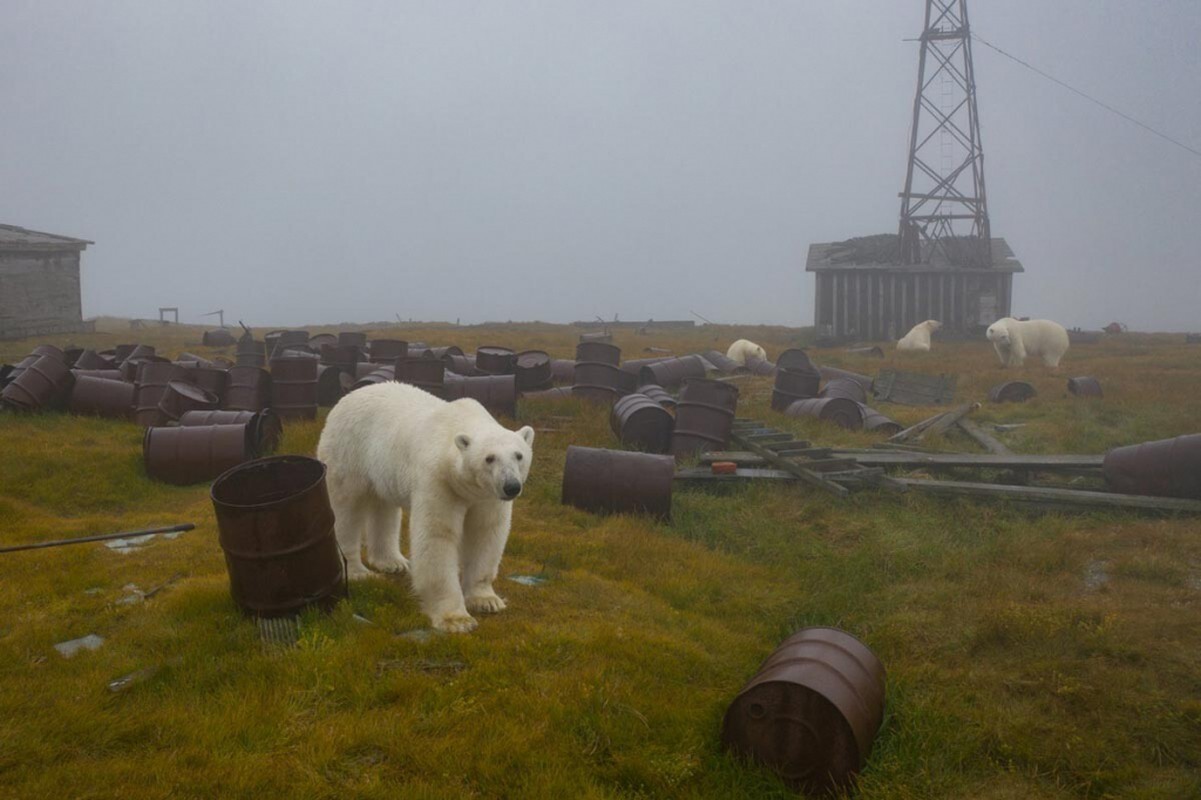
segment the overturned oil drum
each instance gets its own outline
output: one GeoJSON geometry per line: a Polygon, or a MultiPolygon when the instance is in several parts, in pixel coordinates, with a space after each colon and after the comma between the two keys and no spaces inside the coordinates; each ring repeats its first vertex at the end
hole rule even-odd
{"type": "MultiPolygon", "coordinates": [[[[156,357],[156,350],[154,346],[140,344],[136,344],[129,350],[121,361],[135,361],[149,359],[156,357]]],[[[122,347],[119,344],[118,351],[122,347]]]]}
{"type": "Polygon", "coordinates": [[[1023,402],[1037,395],[1035,388],[1029,383],[1022,381],[1009,381],[994,386],[989,392],[989,400],[994,403],[1009,402],[1023,402]]]}
{"type": "Polygon", "coordinates": [[[319,364],[317,380],[317,393],[318,405],[322,407],[332,407],[349,391],[356,380],[343,368],[335,365],[319,364]]]}
{"type": "Polygon", "coordinates": [[[863,419],[863,429],[892,436],[903,431],[903,426],[880,412],[861,403],[860,408],[863,419]]]}
{"type": "Polygon", "coordinates": [[[1106,454],[1103,463],[1103,474],[1110,489],[1118,493],[1156,496],[1201,499],[1201,434],[1191,434],[1169,439],[1116,448],[1106,454]]]}
{"type": "Polygon", "coordinates": [[[731,383],[706,379],[689,379],[684,381],[676,409],[676,419],[671,446],[671,451],[677,459],[690,457],[701,452],[724,449],[728,443],[735,415],[739,393],[738,387],[731,383]]]}
{"type": "Polygon", "coordinates": [[[639,384],[654,384],[669,389],[677,388],[685,379],[692,378],[704,379],[706,375],[704,363],[699,356],[690,355],[677,358],[672,358],[645,366],[639,371],[639,384]]]}
{"type": "Polygon", "coordinates": [[[666,409],[675,409],[677,405],[677,400],[662,387],[654,384],[644,384],[638,388],[638,393],[642,394],[650,398],[666,409]]]}
{"type": "Polygon", "coordinates": [[[360,351],[367,347],[368,338],[366,332],[339,332],[337,335],[337,345],[343,347],[353,347],[360,351]]]}
{"type": "Polygon", "coordinates": [[[636,375],[640,375],[642,367],[668,360],[675,356],[657,356],[648,358],[634,359],[629,359],[620,363],[620,367],[622,371],[636,375]]]}
{"type": "Polygon", "coordinates": [[[570,384],[574,382],[575,361],[570,359],[552,359],[551,364],[552,379],[556,385],[570,384]]]}
{"type": "Polygon", "coordinates": [[[272,391],[270,406],[284,419],[316,419],[318,405],[317,364],[315,359],[299,357],[280,357],[271,359],[272,391]]]}
{"type": "Polygon", "coordinates": [[[820,383],[820,374],[813,367],[797,367],[795,368],[781,368],[777,370],[771,400],[771,408],[776,411],[782,412],[796,400],[813,398],[818,395],[820,383]]]}
{"type": "Polygon", "coordinates": [[[1100,383],[1093,377],[1082,376],[1068,379],[1067,384],[1068,391],[1073,395],[1085,397],[1101,397],[1103,393],[1100,383]]]}
{"type": "Polygon", "coordinates": [[[82,377],[87,377],[119,381],[127,383],[133,387],[133,382],[125,381],[124,377],[119,369],[80,369],[72,368],[71,371],[77,380],[82,377]]]}
{"type": "Polygon", "coordinates": [[[769,361],[752,357],[746,359],[745,367],[751,374],[759,376],[769,376],[774,374],[777,370],[777,365],[769,361]]]}
{"type": "Polygon", "coordinates": [[[612,405],[622,393],[622,373],[619,367],[607,361],[577,361],[574,370],[573,394],[583,399],[604,405],[612,405]]]}
{"type": "Polygon", "coordinates": [[[244,336],[239,339],[235,353],[235,362],[237,366],[264,367],[266,363],[266,344],[244,336]]]}
{"type": "Polygon", "coordinates": [[[195,385],[177,380],[171,380],[168,384],[158,403],[159,410],[166,420],[177,422],[184,412],[195,410],[216,410],[219,404],[219,398],[195,385]]]}
{"type": "Polygon", "coordinates": [[[709,350],[701,356],[713,366],[716,371],[724,375],[732,374],[744,369],[742,365],[717,350],[709,350]]]}
{"type": "Polygon", "coordinates": [[[347,594],[343,563],[334,532],[334,518],[326,489],[324,465],[315,459],[289,455],[253,460],[219,475],[210,492],[219,531],[219,542],[224,552],[233,600],[245,614],[266,618],[295,615],[310,604],[328,610],[347,594]]]}
{"type": "Polygon", "coordinates": [[[546,389],[538,390],[530,392],[523,392],[521,396],[522,400],[549,400],[554,401],[569,400],[574,397],[572,387],[556,386],[546,389]]]}
{"type": "Polygon", "coordinates": [[[259,411],[229,410],[189,411],[182,414],[177,423],[182,427],[245,424],[248,429],[248,434],[251,438],[253,458],[272,454],[278,447],[282,438],[283,428],[281,420],[271,409],[259,411]]]}
{"type": "Polygon", "coordinates": [[[822,420],[831,422],[849,430],[858,430],[863,427],[864,421],[861,405],[855,401],[842,398],[814,398],[796,401],[787,407],[784,412],[788,416],[803,418],[808,417],[816,417],[822,420]]]}
{"type": "Polygon", "coordinates": [[[225,471],[254,457],[254,439],[246,423],[219,425],[178,427],[147,427],[143,442],[143,455],[147,474],[153,479],[177,485],[188,485],[212,480],[225,471]]]}
{"type": "MultiPolygon", "coordinates": [[[[478,376],[486,374],[477,368],[475,357],[462,355],[449,354],[440,359],[444,364],[447,371],[456,374],[464,376],[478,376]]],[[[413,357],[411,352],[409,357],[413,357]]]]}
{"type": "Polygon", "coordinates": [[[235,345],[236,341],[231,332],[226,329],[214,329],[205,332],[202,336],[202,345],[209,347],[225,347],[235,345]]]}
{"type": "Polygon", "coordinates": [[[51,355],[41,355],[21,371],[20,375],[7,384],[0,393],[0,400],[3,404],[18,410],[27,411],[38,411],[61,405],[68,397],[74,382],[74,376],[62,358],[51,355]]]}
{"type": "Polygon", "coordinates": [[[188,370],[187,379],[198,387],[215,395],[220,402],[224,397],[228,375],[227,369],[215,365],[211,366],[199,366],[188,370]]]}
{"type": "Polygon", "coordinates": [[[408,342],[404,340],[390,339],[378,339],[370,342],[368,356],[370,361],[378,363],[393,363],[399,358],[408,357],[408,342]]]}
{"type": "Polygon", "coordinates": [[[862,388],[866,396],[871,394],[873,383],[873,378],[858,373],[831,367],[819,367],[818,370],[822,379],[826,381],[830,381],[836,379],[849,379],[859,384],[862,388]]]}
{"type": "Polygon", "coordinates": [[[508,348],[496,346],[481,346],[476,349],[475,367],[484,373],[490,375],[509,375],[515,373],[517,357],[515,352],[508,348]]]}
{"type": "Polygon", "coordinates": [[[562,502],[594,513],[621,513],[644,514],[667,520],[671,518],[671,502],[675,463],[671,456],[573,446],[568,446],[563,475],[562,502]]]}
{"type": "Polygon", "coordinates": [[[610,424],[614,433],[625,446],[650,453],[665,454],[670,451],[674,424],[674,419],[671,413],[649,397],[643,394],[630,394],[615,402],[610,413],[610,424]]]}
{"type": "Polygon", "coordinates": [[[518,391],[525,392],[548,388],[553,385],[551,366],[551,359],[548,353],[540,350],[527,350],[517,354],[515,372],[518,391]]]}
{"type": "MultiPolygon", "coordinates": [[[[69,366],[68,360],[64,351],[56,346],[50,345],[40,345],[30,351],[30,355],[41,357],[45,356],[54,358],[68,366],[69,366]]],[[[153,348],[151,348],[151,354],[153,354],[153,348]]]]}
{"type": "Polygon", "coordinates": [[[862,385],[858,382],[845,378],[832,378],[826,382],[817,396],[827,398],[841,397],[863,404],[867,399],[867,395],[862,385]]]}
{"type": "Polygon", "coordinates": [[[223,408],[229,410],[239,410],[258,411],[271,406],[272,388],[272,375],[262,367],[238,365],[229,369],[225,394],[223,401],[223,408]]]}
{"type": "Polygon", "coordinates": [[[323,347],[327,346],[335,346],[339,344],[339,336],[329,333],[324,333],[311,336],[306,344],[310,347],[320,352],[323,347]]]}
{"type": "Polygon", "coordinates": [[[884,716],[886,680],[884,667],[869,647],[851,634],[836,628],[816,627],[802,629],[784,641],[765,661],[732,702],[723,719],[721,739],[724,747],[739,757],[760,764],[779,775],[791,789],[817,794],[847,789],[855,775],[867,761],[884,716]]]}
{"type": "Polygon", "coordinates": [[[604,341],[581,341],[576,348],[576,362],[591,362],[609,364],[613,366],[620,366],[621,352],[619,347],[604,341]]]}
{"type": "MultiPolygon", "coordinates": [[[[158,404],[167,390],[169,382],[183,380],[185,373],[184,368],[170,362],[154,360],[141,362],[138,366],[136,377],[136,387],[134,401],[134,421],[145,428],[164,424],[166,419],[158,404]]],[[[130,358],[125,364],[133,363],[130,358]]]]}
{"type": "Polygon", "coordinates": [[[410,352],[409,355],[415,356],[419,354],[422,357],[429,358],[444,359],[448,356],[460,356],[464,355],[462,349],[455,345],[443,346],[429,346],[422,343],[410,344],[410,349],[415,349],[421,352],[417,353],[410,352]]]}
{"type": "Polygon", "coordinates": [[[847,354],[864,356],[876,358],[884,358],[884,352],[880,346],[866,346],[862,347],[847,348],[847,354]]]}
{"type": "Polygon", "coordinates": [[[191,368],[200,367],[214,367],[215,363],[203,357],[189,352],[182,352],[178,356],[173,362],[183,366],[191,368]]]}
{"type": "Polygon", "coordinates": [[[395,380],[416,386],[440,398],[444,395],[445,375],[445,364],[441,359],[404,357],[397,360],[394,368],[395,380]]]}
{"type": "Polygon", "coordinates": [[[462,398],[471,398],[477,400],[493,415],[499,414],[515,418],[517,397],[515,375],[491,375],[472,377],[446,375],[444,386],[444,396],[446,400],[451,401],[462,398]]]}
{"type": "Polygon", "coordinates": [[[133,384],[124,381],[101,378],[77,374],[67,409],[73,414],[97,416],[114,419],[128,419],[132,416],[135,388],[133,384]]]}
{"type": "Polygon", "coordinates": [[[168,359],[156,356],[151,356],[143,358],[129,358],[121,362],[119,366],[119,370],[122,375],[122,379],[131,382],[138,382],[141,368],[144,364],[152,363],[157,364],[170,364],[178,369],[177,378],[184,379],[183,366],[175,364],[168,359]]]}
{"type": "Polygon", "coordinates": [[[365,375],[354,382],[349,391],[354,391],[362,388],[380,383],[395,381],[396,379],[394,366],[386,365],[375,365],[376,369],[365,375]]]}
{"type": "Polygon", "coordinates": [[[108,370],[115,369],[116,364],[112,361],[101,356],[92,350],[82,350],[71,364],[71,369],[82,370],[108,370]]]}

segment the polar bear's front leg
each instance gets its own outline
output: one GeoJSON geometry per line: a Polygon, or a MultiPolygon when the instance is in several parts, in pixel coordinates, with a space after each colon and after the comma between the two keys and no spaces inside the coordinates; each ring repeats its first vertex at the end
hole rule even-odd
{"type": "Polygon", "coordinates": [[[361,539],[367,516],[367,507],[365,498],[358,496],[348,496],[335,492],[331,492],[330,499],[335,518],[335,535],[341,552],[346,561],[347,577],[351,580],[358,580],[369,577],[370,573],[364,565],[361,556],[361,539]]]}
{"type": "Polygon", "coordinates": [[[993,341],[994,348],[1002,366],[1003,367],[1009,366],[1009,347],[1006,343],[999,341],[993,341]]]}
{"type": "Polygon", "coordinates": [[[1017,367],[1023,367],[1026,356],[1026,351],[1023,343],[1020,337],[1015,338],[1011,338],[1010,347],[1010,366],[1017,367]]]}
{"type": "Polygon", "coordinates": [[[367,563],[370,568],[382,573],[403,573],[409,569],[409,564],[402,554],[400,547],[400,535],[401,513],[400,509],[381,500],[377,500],[368,517],[367,538],[367,563]]]}
{"type": "Polygon", "coordinates": [[[506,608],[505,600],[496,594],[493,586],[509,533],[511,522],[512,502],[488,502],[469,509],[466,516],[462,544],[462,570],[461,583],[467,608],[471,611],[479,613],[498,613],[506,608]]]}
{"type": "Polygon", "coordinates": [[[410,571],[414,590],[418,596],[423,612],[429,617],[434,628],[446,632],[468,633],[477,626],[477,621],[468,614],[459,580],[460,552],[463,535],[464,511],[457,500],[435,492],[414,502],[410,521],[411,553],[410,571]]]}

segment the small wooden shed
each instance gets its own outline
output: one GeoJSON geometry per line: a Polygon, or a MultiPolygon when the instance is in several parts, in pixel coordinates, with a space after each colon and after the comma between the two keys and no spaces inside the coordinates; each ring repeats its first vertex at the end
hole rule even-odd
{"type": "Polygon", "coordinates": [[[83,322],[80,285],[80,265],[82,252],[91,241],[31,230],[11,225],[0,225],[0,339],[23,338],[48,334],[83,331],[92,328],[83,322]]]}

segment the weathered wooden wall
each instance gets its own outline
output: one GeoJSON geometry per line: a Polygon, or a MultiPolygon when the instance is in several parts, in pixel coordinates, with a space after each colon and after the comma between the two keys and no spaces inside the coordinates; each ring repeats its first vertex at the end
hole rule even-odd
{"type": "Polygon", "coordinates": [[[80,254],[77,250],[60,252],[0,253],[0,338],[20,338],[52,333],[73,331],[83,329],[80,284],[80,254]]]}

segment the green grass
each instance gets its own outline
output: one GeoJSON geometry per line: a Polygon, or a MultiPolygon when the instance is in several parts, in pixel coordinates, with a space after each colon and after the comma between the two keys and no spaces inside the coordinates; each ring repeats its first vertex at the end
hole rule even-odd
{"type": "MultiPolygon", "coordinates": [[[[191,521],[197,530],[122,556],[98,544],[0,556],[0,797],[388,797],[782,798],[794,796],[769,774],[729,759],[717,745],[721,718],[728,703],[782,638],[804,624],[840,625],[867,641],[889,670],[887,716],[857,790],[861,798],[1180,798],[1201,796],[1201,551],[1196,520],[1104,514],[1040,514],[1002,504],[865,492],[841,501],[797,486],[747,486],[717,493],[677,492],[673,523],[591,515],[558,503],[566,445],[615,446],[603,415],[580,403],[523,405],[522,420],[540,428],[530,489],[519,502],[502,575],[541,574],[550,580],[536,588],[499,581],[510,608],[469,635],[415,641],[403,634],[426,626],[404,581],[375,580],[354,586],[350,600],[328,616],[308,615],[296,649],[268,652],[232,604],[206,486],[170,487],[147,480],[140,463],[141,432],[130,424],[68,417],[0,415],[0,540],[3,544],[191,521]],[[64,660],[52,645],[93,632],[106,638],[103,648],[64,660]],[[183,576],[144,603],[122,604],[128,582],[146,589],[183,576]],[[115,694],[108,682],[144,669],[141,679],[115,694]]],[[[1001,379],[1022,377],[1040,390],[1030,404],[981,407],[977,421],[1028,423],[1003,439],[1021,452],[1101,452],[1114,445],[1195,432],[1201,415],[1201,351],[1168,338],[1130,335],[1071,350],[1059,375],[1037,367],[1002,372],[984,342],[943,345],[927,356],[880,361],[815,350],[820,362],[871,373],[883,365],[960,374],[960,398],[979,399],[1001,379]],[[1107,397],[1087,402],[1066,396],[1067,375],[1099,377],[1107,397]]],[[[403,328],[377,334],[463,346],[498,342],[570,355],[575,332],[562,326],[511,326],[479,328],[403,328]]],[[[775,353],[805,339],[797,330],[763,328],[617,337],[628,358],[652,344],[691,353],[747,335],[775,353]]],[[[745,382],[740,410],[823,444],[865,445],[880,438],[781,417],[768,411],[769,381],[745,382]]],[[[130,333],[108,324],[79,342],[102,347],[134,337],[173,351],[200,352],[197,330],[175,327],[130,333]]],[[[283,452],[313,453],[320,421],[287,426],[283,452]]],[[[908,425],[932,410],[882,406],[908,425]]],[[[0,359],[13,360],[30,346],[0,343],[0,359]]],[[[967,449],[965,441],[944,439],[934,445],[967,449]]]]}

